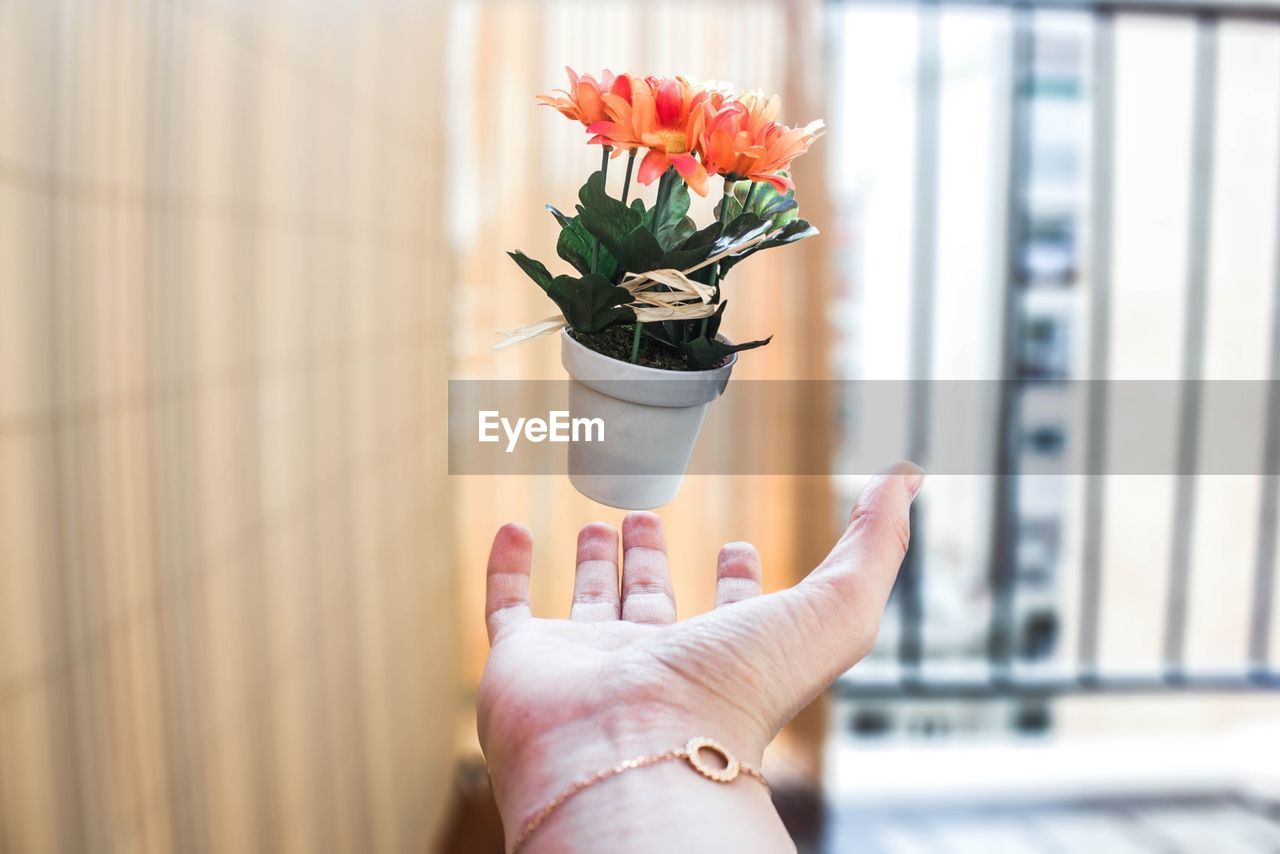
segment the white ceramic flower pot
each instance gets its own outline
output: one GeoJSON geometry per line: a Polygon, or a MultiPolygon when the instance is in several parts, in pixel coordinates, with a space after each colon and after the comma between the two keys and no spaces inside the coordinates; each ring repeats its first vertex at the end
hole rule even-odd
{"type": "Polygon", "coordinates": [[[580,493],[600,503],[627,510],[651,509],[667,503],[677,494],[709,404],[724,391],[737,358],[734,353],[723,366],[707,371],[669,371],[640,366],[616,360],[585,347],[565,331],[561,333],[562,364],[570,376],[569,407],[573,418],[600,418],[604,425],[604,442],[573,442],[569,448],[569,480],[580,493]]]}

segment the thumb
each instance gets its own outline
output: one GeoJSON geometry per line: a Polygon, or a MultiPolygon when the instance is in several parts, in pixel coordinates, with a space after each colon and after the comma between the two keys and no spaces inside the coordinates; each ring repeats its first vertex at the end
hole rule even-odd
{"type": "Polygon", "coordinates": [[[871,479],[854,504],[846,529],[824,561],[792,591],[804,599],[815,620],[811,633],[822,641],[818,646],[825,651],[825,675],[833,679],[870,652],[878,633],[880,620],[910,540],[910,507],[924,482],[924,470],[905,460],[871,479]]]}
{"type": "Polygon", "coordinates": [[[744,685],[753,687],[752,701],[742,705],[760,710],[765,741],[840,675],[870,651],[879,628],[881,616],[909,541],[909,509],[924,480],[922,469],[904,461],[870,480],[853,507],[847,528],[825,560],[800,583],[787,590],[747,600],[686,621],[681,653],[707,662],[718,654],[731,653],[732,665],[710,668],[716,672],[732,674],[722,692],[730,696],[744,685]],[[715,625],[715,631],[694,630],[715,625]],[[734,639],[728,650],[725,638],[734,639]]]}

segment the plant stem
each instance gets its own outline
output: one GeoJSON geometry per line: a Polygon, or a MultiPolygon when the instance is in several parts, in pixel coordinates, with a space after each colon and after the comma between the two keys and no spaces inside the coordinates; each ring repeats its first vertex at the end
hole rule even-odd
{"type": "Polygon", "coordinates": [[[632,148],[629,153],[622,195],[621,200],[624,205],[627,203],[634,164],[638,149],[632,148]]]}
{"type": "Polygon", "coordinates": [[[743,204],[743,208],[744,212],[749,209],[756,191],[762,182],[752,182],[751,186],[749,189],[743,204]]]}
{"type": "MultiPolygon", "coordinates": [[[[660,222],[665,212],[676,175],[674,168],[669,167],[660,178],[651,221],[651,230],[656,234],[660,222]]],[[[638,362],[639,349],[643,325],[638,321],[635,323],[630,362],[634,364],[638,362]]]]}
{"type": "MultiPolygon", "coordinates": [[[[599,272],[599,264],[600,242],[597,238],[594,243],[592,251],[591,271],[594,273],[599,272]]],[[[602,148],[602,158],[601,171],[606,181],[611,150],[610,146],[604,145],[602,148]]]]}
{"type": "Polygon", "coordinates": [[[669,167],[660,178],[651,223],[651,229],[656,235],[660,221],[665,213],[676,175],[674,168],[669,167]]]}
{"type": "MultiPolygon", "coordinates": [[[[732,182],[726,179],[724,183],[722,200],[718,212],[718,220],[722,223],[727,221],[728,202],[734,192],[737,182],[732,182]]],[[[712,269],[710,284],[715,290],[713,297],[713,303],[719,303],[720,262],[716,262],[712,269]]],[[[700,337],[706,337],[710,317],[702,317],[700,327],[700,337]]]]}

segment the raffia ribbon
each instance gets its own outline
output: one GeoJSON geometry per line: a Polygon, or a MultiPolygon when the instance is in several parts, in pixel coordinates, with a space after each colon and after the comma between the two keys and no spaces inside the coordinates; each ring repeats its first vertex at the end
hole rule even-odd
{"type": "MultiPolygon", "coordinates": [[[[645,323],[673,320],[697,319],[715,314],[717,306],[712,303],[715,291],[711,286],[693,281],[688,275],[725,257],[742,251],[777,235],[779,229],[735,244],[683,271],[672,269],[662,269],[630,274],[619,283],[632,294],[633,300],[626,304],[635,313],[637,321],[645,323]]],[[[503,339],[491,349],[496,350],[559,331],[568,324],[563,314],[558,314],[505,333],[503,339]]]]}

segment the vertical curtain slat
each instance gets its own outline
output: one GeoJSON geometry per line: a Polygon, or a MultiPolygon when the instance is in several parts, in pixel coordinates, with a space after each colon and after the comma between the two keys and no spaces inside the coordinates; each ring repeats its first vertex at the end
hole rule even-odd
{"type": "Polygon", "coordinates": [[[452,524],[442,449],[451,292],[441,193],[446,118],[438,108],[448,10],[442,4],[94,3],[0,4],[0,415],[0,851],[423,851],[431,844],[448,806],[457,714],[452,524]]]}

